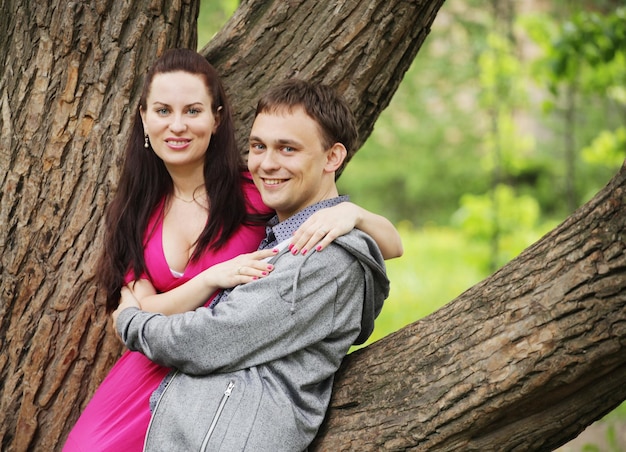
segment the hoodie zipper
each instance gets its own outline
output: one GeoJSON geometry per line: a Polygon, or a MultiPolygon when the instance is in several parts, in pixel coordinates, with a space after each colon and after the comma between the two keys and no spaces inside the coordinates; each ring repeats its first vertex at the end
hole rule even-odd
{"type": "Polygon", "coordinates": [[[207,432],[201,446],[200,451],[202,452],[206,451],[207,446],[210,439],[218,421],[235,385],[234,381],[230,381],[222,397],[219,405],[215,415],[207,432]]]}

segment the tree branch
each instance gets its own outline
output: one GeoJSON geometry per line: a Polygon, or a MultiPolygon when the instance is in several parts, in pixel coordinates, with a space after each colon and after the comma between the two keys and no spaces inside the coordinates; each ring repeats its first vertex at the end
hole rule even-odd
{"type": "Polygon", "coordinates": [[[626,166],[605,188],[558,227],[493,275],[470,289],[435,313],[349,356],[338,374],[330,412],[313,450],[460,450],[552,450],[578,435],[583,429],[626,399],[626,166]]]}

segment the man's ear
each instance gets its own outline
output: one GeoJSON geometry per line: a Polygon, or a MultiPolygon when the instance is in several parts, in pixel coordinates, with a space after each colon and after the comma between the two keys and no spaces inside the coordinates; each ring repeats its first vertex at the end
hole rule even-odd
{"type": "Polygon", "coordinates": [[[328,172],[336,172],[340,166],[341,166],[347,155],[347,151],[345,147],[342,143],[335,143],[327,152],[327,161],[324,169],[328,172]]]}

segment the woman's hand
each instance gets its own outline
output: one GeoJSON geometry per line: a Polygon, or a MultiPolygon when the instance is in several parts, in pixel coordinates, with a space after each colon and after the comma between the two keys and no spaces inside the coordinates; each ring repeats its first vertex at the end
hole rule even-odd
{"type": "Polygon", "coordinates": [[[118,317],[121,312],[125,309],[131,307],[135,307],[141,309],[140,304],[133,294],[133,292],[126,286],[121,289],[121,295],[120,302],[117,308],[111,315],[113,322],[114,327],[118,317]]]}
{"type": "Polygon", "coordinates": [[[279,252],[276,248],[272,250],[261,250],[251,253],[243,254],[224,262],[212,266],[200,274],[204,280],[208,287],[225,289],[234,287],[238,285],[247,283],[266,276],[274,269],[273,265],[265,261],[279,252]]]}
{"type": "Polygon", "coordinates": [[[299,252],[304,254],[313,249],[320,251],[338,237],[347,233],[356,228],[370,235],[377,243],[384,258],[389,259],[401,256],[403,252],[402,242],[398,231],[388,219],[379,215],[370,212],[350,202],[343,202],[332,207],[321,209],[310,216],[296,231],[290,245],[290,250],[294,255],[299,252]]]}
{"type": "Polygon", "coordinates": [[[144,298],[148,296],[154,295],[158,292],[156,290],[150,281],[146,279],[138,279],[140,280],[130,282],[127,286],[131,291],[134,297],[140,302],[144,298]]]}
{"type": "Polygon", "coordinates": [[[148,280],[139,280],[123,289],[121,303],[128,307],[134,303],[140,304],[140,309],[150,312],[156,312],[169,315],[193,310],[204,305],[217,290],[231,287],[249,282],[268,275],[275,267],[262,260],[277,254],[277,250],[263,250],[238,256],[228,261],[213,265],[188,281],[175,288],[158,294],[148,280]]]}
{"type": "Polygon", "coordinates": [[[313,249],[320,251],[338,237],[347,233],[354,229],[359,220],[358,216],[360,207],[348,202],[344,202],[335,206],[318,210],[309,217],[297,230],[294,235],[290,245],[290,250],[294,255],[299,252],[304,254],[313,249]]]}

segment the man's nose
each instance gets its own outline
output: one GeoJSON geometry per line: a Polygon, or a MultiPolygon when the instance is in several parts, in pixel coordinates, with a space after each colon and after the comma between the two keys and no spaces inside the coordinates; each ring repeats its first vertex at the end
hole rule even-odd
{"type": "Polygon", "coordinates": [[[263,157],[260,166],[264,169],[268,170],[277,168],[279,166],[276,158],[276,154],[273,150],[269,149],[267,151],[263,153],[263,157]]]}

